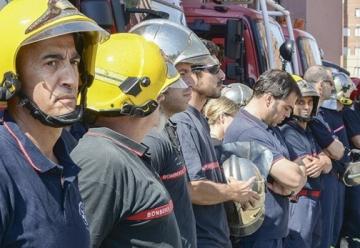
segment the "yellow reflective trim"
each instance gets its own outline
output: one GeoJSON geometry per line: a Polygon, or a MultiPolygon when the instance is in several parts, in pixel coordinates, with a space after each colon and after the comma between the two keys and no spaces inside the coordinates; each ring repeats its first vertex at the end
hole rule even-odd
{"type": "Polygon", "coordinates": [[[107,83],[118,86],[128,78],[117,73],[108,71],[100,68],[96,68],[95,71],[95,76],[96,80],[100,80],[107,83]]]}

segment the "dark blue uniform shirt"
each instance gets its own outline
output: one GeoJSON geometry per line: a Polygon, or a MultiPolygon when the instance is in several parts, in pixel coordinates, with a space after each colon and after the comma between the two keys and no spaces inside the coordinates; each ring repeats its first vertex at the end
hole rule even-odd
{"type": "Polygon", "coordinates": [[[81,247],[88,248],[90,240],[83,206],[77,184],[77,176],[79,169],[70,158],[62,139],[58,140],[53,150],[60,164],[55,164],[42,154],[38,148],[30,141],[13,121],[5,114],[5,121],[0,127],[0,145],[1,149],[0,162],[0,247],[16,247],[57,248],[70,247],[77,248],[81,247]]]}
{"type": "MultiPolygon", "coordinates": [[[[225,179],[216,157],[216,153],[212,144],[209,127],[207,121],[200,112],[190,105],[186,111],[175,115],[171,120],[177,124],[177,131],[182,151],[188,171],[190,179],[194,181],[199,180],[209,180],[218,183],[225,183],[225,179]]],[[[198,247],[217,247],[222,248],[231,247],[229,230],[224,206],[222,203],[213,205],[193,205],[196,222],[198,247]]]]}
{"type": "MultiPolygon", "coordinates": [[[[321,151],[320,147],[316,142],[309,127],[305,129],[299,126],[296,122],[292,121],[288,121],[286,124],[281,127],[281,131],[287,145],[290,156],[290,160],[294,161],[299,158],[305,157],[307,155],[313,156],[317,156],[321,151]]],[[[304,187],[304,188],[312,190],[321,190],[321,181],[320,177],[314,178],[308,177],[307,182],[304,187]]]]}
{"type": "MultiPolygon", "coordinates": [[[[278,128],[270,127],[266,124],[249,113],[242,108],[235,117],[232,123],[225,134],[224,143],[230,143],[238,141],[255,141],[269,149],[273,154],[274,163],[279,160],[284,158],[289,159],[289,154],[284,140],[278,128]]],[[[256,240],[265,240],[280,239],[286,237],[288,230],[289,201],[288,198],[274,193],[268,190],[265,197],[265,218],[261,227],[253,234],[242,239],[252,242],[256,240]]],[[[268,179],[272,179],[270,175],[268,179]]]]}
{"type": "Polygon", "coordinates": [[[325,149],[335,140],[335,136],[331,129],[325,120],[324,120],[322,115],[318,114],[317,114],[309,124],[309,128],[310,128],[315,139],[321,148],[321,149],[325,149]]]}
{"type": "MultiPolygon", "coordinates": [[[[343,110],[343,119],[348,137],[348,138],[350,142],[352,138],[357,135],[360,135],[360,114],[358,110],[355,110],[348,107],[345,107],[343,110]]],[[[353,146],[352,144],[352,148],[357,148],[353,146]]],[[[359,146],[358,150],[360,148],[359,146]]]]}
{"type": "Polygon", "coordinates": [[[151,164],[150,169],[158,173],[165,187],[168,191],[174,203],[174,210],[177,222],[180,230],[183,246],[183,248],[196,248],[196,225],[190,197],[187,187],[188,179],[185,163],[181,151],[180,145],[176,133],[176,125],[169,121],[161,132],[155,129],[154,129],[144,138],[143,143],[149,147],[149,151],[151,155],[151,164]]]}
{"type": "MultiPolygon", "coordinates": [[[[344,213],[345,213],[344,219],[343,230],[344,234],[353,238],[360,238],[360,231],[359,227],[360,219],[360,186],[346,188],[346,196],[345,209],[344,213]]],[[[360,114],[358,110],[354,110],[346,106],[343,111],[343,118],[349,140],[355,136],[360,134],[360,114]]],[[[352,144],[352,148],[360,148],[353,145],[352,144]]]]}
{"type": "MultiPolygon", "coordinates": [[[[331,130],[334,134],[339,140],[339,141],[343,143],[344,147],[350,149],[350,146],[346,131],[346,129],[343,120],[343,111],[341,111],[331,110],[326,108],[320,107],[318,113],[328,124],[331,130]]],[[[335,167],[340,173],[344,170],[344,163],[349,161],[349,157],[345,155],[340,161],[334,161],[335,167]]]]}

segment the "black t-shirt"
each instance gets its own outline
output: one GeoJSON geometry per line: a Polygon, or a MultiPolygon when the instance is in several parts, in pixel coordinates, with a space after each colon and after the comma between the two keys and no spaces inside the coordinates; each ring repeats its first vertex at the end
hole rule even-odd
{"type": "Polygon", "coordinates": [[[147,147],[137,143],[118,133],[106,128],[91,128],[80,140],[78,146],[72,151],[71,156],[81,169],[79,176],[79,186],[81,195],[85,203],[86,214],[89,224],[92,247],[107,247],[111,248],[126,247],[181,247],[181,243],[179,231],[173,211],[173,205],[169,195],[160,181],[148,168],[144,162],[149,159],[146,155],[147,147]]]}
{"type": "Polygon", "coordinates": [[[180,145],[176,133],[176,125],[170,122],[168,122],[163,130],[161,131],[154,129],[146,136],[143,143],[149,147],[149,151],[151,155],[151,169],[158,173],[167,190],[169,192],[174,204],[174,210],[175,214],[182,238],[182,243],[184,248],[192,248],[196,247],[196,228],[194,215],[190,198],[187,187],[188,179],[185,163],[182,155],[180,145]]]}

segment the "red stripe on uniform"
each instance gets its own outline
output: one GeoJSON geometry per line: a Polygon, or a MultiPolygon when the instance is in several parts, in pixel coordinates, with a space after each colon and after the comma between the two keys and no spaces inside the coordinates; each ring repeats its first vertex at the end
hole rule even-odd
{"type": "Polygon", "coordinates": [[[173,212],[173,203],[171,200],[169,203],[159,207],[147,210],[142,211],[136,214],[127,217],[127,220],[136,221],[142,221],[156,219],[166,216],[173,212]]]}
{"type": "Polygon", "coordinates": [[[22,144],[18,137],[16,135],[11,129],[6,122],[3,122],[4,126],[8,131],[13,138],[14,138],[18,145],[21,151],[25,157],[28,162],[32,167],[35,171],[41,172],[41,169],[38,168],[32,160],[30,156],[27,152],[25,148],[22,144]]]}
{"type": "Polygon", "coordinates": [[[208,170],[219,169],[220,167],[218,163],[219,162],[213,162],[206,164],[202,166],[202,170],[204,171],[208,170]]]}
{"type": "Polygon", "coordinates": [[[178,178],[183,176],[186,172],[186,168],[184,165],[181,169],[173,173],[169,174],[162,175],[160,176],[161,180],[170,180],[178,178]]]}
{"type": "Polygon", "coordinates": [[[343,129],[344,129],[344,125],[341,126],[334,130],[334,134],[335,133],[343,129]]]}

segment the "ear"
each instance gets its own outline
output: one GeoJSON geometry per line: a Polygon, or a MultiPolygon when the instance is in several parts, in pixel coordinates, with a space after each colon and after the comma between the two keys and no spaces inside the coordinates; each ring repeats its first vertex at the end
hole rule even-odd
{"type": "Polygon", "coordinates": [[[271,104],[273,100],[273,96],[269,93],[267,93],[264,95],[264,99],[265,101],[266,107],[269,107],[271,104]]]}

